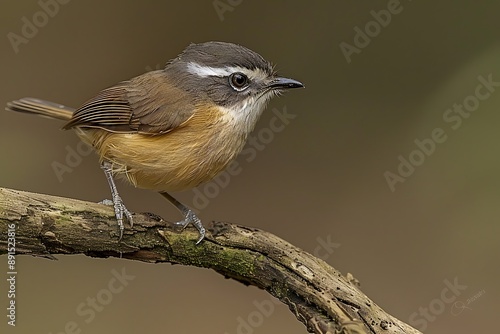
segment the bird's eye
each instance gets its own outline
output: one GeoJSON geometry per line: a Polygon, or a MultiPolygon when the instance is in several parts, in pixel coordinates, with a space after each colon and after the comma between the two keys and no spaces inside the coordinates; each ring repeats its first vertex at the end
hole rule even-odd
{"type": "Polygon", "coordinates": [[[243,90],[248,86],[248,81],[249,83],[248,77],[242,73],[238,72],[234,73],[229,76],[229,81],[232,88],[238,91],[242,91],[243,90]]]}

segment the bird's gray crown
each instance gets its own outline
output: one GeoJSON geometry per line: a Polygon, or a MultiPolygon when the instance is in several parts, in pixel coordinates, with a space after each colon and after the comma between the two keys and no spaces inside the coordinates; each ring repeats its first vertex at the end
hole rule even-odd
{"type": "Polygon", "coordinates": [[[252,70],[259,69],[263,71],[268,75],[272,75],[273,71],[271,64],[257,53],[245,47],[235,44],[224,42],[204,42],[206,43],[194,44],[189,45],[178,57],[179,60],[188,63],[196,63],[200,65],[214,68],[233,67],[240,67],[252,70]]]}

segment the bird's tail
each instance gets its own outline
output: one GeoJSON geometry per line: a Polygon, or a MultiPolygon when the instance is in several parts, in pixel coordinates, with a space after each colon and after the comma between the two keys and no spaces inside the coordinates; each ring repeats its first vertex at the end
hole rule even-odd
{"type": "Polygon", "coordinates": [[[39,99],[27,97],[7,103],[6,110],[9,111],[21,112],[35,114],[47,117],[66,121],[70,120],[75,110],[74,108],[69,107],[59,104],[39,99]]]}

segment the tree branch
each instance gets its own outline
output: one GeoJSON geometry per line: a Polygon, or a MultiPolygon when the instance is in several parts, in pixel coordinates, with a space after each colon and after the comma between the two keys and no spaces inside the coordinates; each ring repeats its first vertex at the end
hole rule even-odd
{"type": "Polygon", "coordinates": [[[222,222],[213,222],[207,225],[208,232],[204,241],[195,246],[198,234],[194,228],[188,228],[181,233],[170,223],[153,214],[134,214],[134,228],[126,228],[123,240],[118,243],[118,231],[113,209],[104,205],[72,199],[0,188],[0,254],[7,254],[7,227],[16,225],[16,253],[53,258],[52,254],[83,254],[94,257],[119,257],[152,263],[165,262],[210,268],[225,276],[248,285],[253,285],[265,290],[286,304],[311,333],[421,333],[408,325],[387,314],[359,290],[357,286],[323,261],[271,234],[260,230],[222,222]]]}

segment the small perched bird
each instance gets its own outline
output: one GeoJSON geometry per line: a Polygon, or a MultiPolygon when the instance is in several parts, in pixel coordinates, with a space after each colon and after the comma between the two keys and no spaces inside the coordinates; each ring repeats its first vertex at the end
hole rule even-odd
{"type": "Polygon", "coordinates": [[[199,44],[191,44],[162,70],[151,71],[103,90],[76,110],[62,105],[34,98],[24,98],[8,103],[6,110],[37,114],[66,121],[63,129],[74,129],[79,137],[94,148],[100,158],[101,167],[105,174],[111,190],[113,204],[120,231],[120,241],[123,235],[125,216],[132,227],[133,218],[120,197],[114,182],[114,175],[124,178],[137,187],[158,191],[182,212],[184,219],[176,224],[184,227],[191,223],[199,230],[198,244],[204,237],[205,230],[200,220],[193,211],[166,192],[192,188],[215,177],[239,154],[269,99],[287,89],[303,87],[302,82],[277,76],[271,64],[258,54],[242,46],[223,42],[207,42],[199,44]]]}

